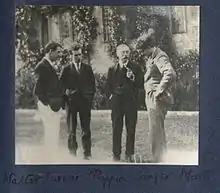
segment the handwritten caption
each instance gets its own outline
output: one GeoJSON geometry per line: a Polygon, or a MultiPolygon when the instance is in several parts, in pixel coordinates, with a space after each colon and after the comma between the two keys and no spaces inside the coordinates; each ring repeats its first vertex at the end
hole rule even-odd
{"type": "Polygon", "coordinates": [[[22,185],[30,185],[30,184],[34,185],[38,185],[46,182],[59,183],[66,183],[77,182],[81,180],[86,180],[86,176],[93,180],[95,180],[102,184],[103,189],[104,188],[109,188],[114,184],[118,185],[124,183],[128,183],[128,181],[125,177],[118,175],[112,175],[104,174],[100,169],[96,168],[92,168],[87,171],[87,172],[83,174],[65,174],[48,172],[44,173],[40,173],[28,174],[20,175],[12,172],[8,172],[4,174],[3,178],[3,182],[7,184],[22,185]]]}
{"type": "Polygon", "coordinates": [[[23,175],[10,172],[6,172],[3,177],[3,181],[5,184],[24,185],[38,185],[46,182],[53,183],[68,183],[79,182],[80,180],[84,181],[88,179],[93,180],[97,182],[101,185],[103,189],[110,188],[114,185],[124,185],[130,182],[137,182],[142,183],[140,182],[146,183],[146,182],[150,183],[154,185],[158,185],[160,183],[171,180],[176,179],[187,182],[200,181],[205,181],[210,180],[213,176],[213,171],[209,170],[198,173],[196,173],[191,169],[182,168],[177,176],[170,172],[164,173],[166,172],[155,172],[153,173],[145,171],[141,171],[133,175],[130,179],[122,175],[112,175],[105,173],[101,170],[97,168],[89,168],[85,173],[71,174],[65,174],[49,172],[43,173],[23,174],[23,175]]]}

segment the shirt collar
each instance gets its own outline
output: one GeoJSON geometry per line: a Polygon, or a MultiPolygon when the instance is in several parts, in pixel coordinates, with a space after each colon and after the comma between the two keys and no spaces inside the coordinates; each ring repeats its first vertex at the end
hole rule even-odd
{"type": "Polygon", "coordinates": [[[54,66],[55,63],[51,61],[48,57],[45,56],[44,59],[46,59],[52,67],[53,66],[54,66]]]}
{"type": "Polygon", "coordinates": [[[119,65],[122,69],[124,66],[127,67],[129,61],[127,61],[127,62],[123,64],[123,63],[120,62],[122,61],[119,61],[119,65]]]}
{"type": "MultiPolygon", "coordinates": [[[[77,63],[72,62],[74,63],[72,64],[74,64],[76,69],[78,70],[78,68],[77,63]]],[[[78,64],[79,66],[79,70],[81,67],[82,62],[78,62],[80,63],[78,64]]]]}

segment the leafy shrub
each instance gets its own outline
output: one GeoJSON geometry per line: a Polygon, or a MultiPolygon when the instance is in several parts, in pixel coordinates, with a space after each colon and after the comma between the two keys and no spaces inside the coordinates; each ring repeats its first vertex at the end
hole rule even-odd
{"type": "MultiPolygon", "coordinates": [[[[174,84],[174,89],[175,103],[170,110],[198,110],[198,79],[195,72],[198,67],[199,63],[199,56],[197,52],[192,51],[184,56],[176,55],[175,62],[173,65],[177,73],[178,77],[175,86],[174,84]]],[[[15,84],[16,88],[15,92],[16,98],[15,96],[16,102],[16,108],[36,108],[36,102],[35,98],[33,94],[34,78],[32,75],[32,70],[29,68],[24,68],[19,72],[20,74],[16,76],[15,84]]],[[[93,109],[109,109],[109,102],[106,97],[105,92],[106,74],[101,74],[95,73],[96,85],[96,92],[94,98],[93,105],[93,109]]],[[[145,109],[144,98],[144,91],[140,91],[139,96],[139,109],[145,109]]]]}
{"type": "MultiPolygon", "coordinates": [[[[173,46],[169,26],[169,18],[166,16],[151,14],[139,7],[137,10],[137,31],[135,34],[134,38],[138,36],[142,32],[150,27],[155,28],[157,45],[169,55],[172,64],[176,71],[178,76],[176,84],[174,85],[175,103],[171,108],[171,110],[198,110],[198,80],[196,76],[196,70],[199,65],[199,54],[195,51],[191,51],[184,56],[176,53],[175,49],[173,46]]],[[[41,56],[40,47],[35,45],[34,42],[30,42],[22,41],[19,51],[25,64],[24,68],[20,70],[15,80],[16,88],[16,108],[36,108],[36,101],[33,93],[34,78],[32,75],[32,71],[36,64],[36,62],[41,56]],[[32,47],[37,48],[37,50],[33,50],[32,47]],[[29,46],[33,44],[36,46],[29,46]]],[[[84,29],[77,29],[77,33],[82,35],[79,37],[84,37],[82,42],[86,50],[92,53],[93,40],[96,38],[96,22],[92,15],[92,9],[84,7],[82,8],[74,6],[70,9],[76,13],[72,16],[78,18],[77,24],[85,22],[87,27],[84,29]],[[94,34],[94,37],[90,37],[90,34],[94,34]],[[89,17],[84,17],[86,15],[89,17]]],[[[31,6],[23,8],[17,8],[16,13],[17,39],[25,40],[26,38],[31,39],[34,34],[27,29],[28,25],[30,30],[33,27],[30,19],[28,16],[34,10],[40,12],[40,14],[47,12],[51,12],[51,14],[57,13],[56,6],[43,6],[39,11],[37,7],[31,6]]],[[[115,57],[115,49],[117,44],[125,42],[124,34],[125,24],[122,18],[121,20],[119,7],[110,7],[109,24],[108,28],[109,32],[108,51],[110,56],[115,57]]],[[[106,97],[104,88],[106,80],[106,74],[95,74],[96,84],[96,92],[93,103],[93,109],[109,109],[109,104],[108,100],[106,97]]],[[[137,50],[133,50],[132,60],[144,67],[144,64],[142,58],[142,53],[137,50]]],[[[145,109],[144,98],[144,92],[140,90],[139,101],[139,109],[145,109]]],[[[68,61],[68,52],[63,59],[63,64],[61,61],[61,66],[68,61]]]]}
{"type": "Polygon", "coordinates": [[[35,82],[34,76],[32,74],[32,70],[31,70],[27,68],[24,68],[19,71],[17,76],[15,78],[15,105],[16,109],[20,108],[24,109],[25,108],[32,109],[36,108],[36,99],[33,93],[33,90],[35,82]]]}
{"type": "MultiPolygon", "coordinates": [[[[35,67],[37,62],[42,58],[44,54],[43,49],[40,44],[38,35],[36,27],[33,21],[37,18],[45,18],[49,17],[58,13],[61,14],[61,13],[70,12],[73,20],[73,24],[74,30],[72,35],[76,35],[80,39],[76,39],[82,44],[89,62],[90,62],[90,55],[92,51],[94,40],[96,39],[97,33],[96,26],[97,28],[97,23],[96,19],[93,14],[94,7],[82,6],[46,6],[29,5],[25,6],[16,6],[16,15],[15,19],[16,27],[16,41],[17,53],[21,58],[25,65],[20,69],[16,75],[15,81],[16,91],[15,95],[16,100],[15,102],[16,108],[36,108],[36,101],[33,95],[34,78],[33,74],[33,70],[35,67]]],[[[64,49],[64,54],[62,60],[58,66],[58,70],[60,71],[62,66],[63,65],[68,63],[68,51],[64,49]]]]}
{"type": "MultiPolygon", "coordinates": [[[[23,108],[31,109],[35,109],[37,106],[36,102],[36,98],[33,93],[33,92],[35,81],[32,70],[27,68],[24,68],[20,70],[18,74],[15,78],[15,105],[16,109],[20,109],[18,108],[25,109],[23,108]]],[[[93,109],[105,109],[109,107],[109,102],[105,94],[105,92],[106,74],[99,74],[95,73],[96,85],[96,91],[93,102],[93,109]]]]}
{"type": "Polygon", "coordinates": [[[106,98],[105,89],[105,85],[107,78],[106,74],[101,74],[95,73],[94,76],[95,74],[96,86],[96,91],[93,102],[93,109],[105,109],[109,107],[109,102],[107,96],[106,98]]]}
{"type": "Polygon", "coordinates": [[[199,110],[198,103],[198,94],[199,96],[198,90],[198,86],[199,80],[197,76],[196,75],[198,71],[199,65],[199,55],[197,51],[189,51],[188,53],[183,56],[181,55],[176,55],[176,57],[174,60],[173,65],[176,71],[177,75],[177,81],[174,87],[175,100],[175,104],[172,109],[175,110],[199,110]]]}

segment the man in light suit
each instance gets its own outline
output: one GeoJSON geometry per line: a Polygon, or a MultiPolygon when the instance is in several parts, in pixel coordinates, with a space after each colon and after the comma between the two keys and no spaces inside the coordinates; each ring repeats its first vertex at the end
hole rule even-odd
{"type": "Polygon", "coordinates": [[[70,64],[66,65],[63,69],[61,73],[60,80],[65,91],[65,97],[67,120],[67,125],[69,130],[68,145],[69,152],[76,157],[77,153],[78,145],[76,139],[77,117],[78,112],[80,117],[82,132],[82,136],[81,138],[83,147],[84,159],[90,159],[92,155],[91,152],[91,132],[90,128],[91,114],[92,103],[95,92],[95,78],[91,66],[82,62],[83,53],[82,52],[82,48],[80,44],[74,43],[71,49],[71,56],[72,60],[70,64]]]}
{"type": "Polygon", "coordinates": [[[130,49],[126,44],[122,44],[117,47],[117,52],[118,62],[113,66],[109,68],[107,77],[106,88],[106,94],[110,101],[112,110],[111,114],[113,133],[113,149],[112,147],[114,161],[120,161],[121,157],[121,142],[123,126],[123,119],[125,116],[125,123],[127,132],[126,145],[126,151],[125,153],[126,157],[126,161],[130,162],[134,162],[134,155],[135,135],[137,119],[138,103],[138,95],[139,89],[143,88],[143,74],[141,68],[136,64],[130,62],[130,49]]]}
{"type": "Polygon", "coordinates": [[[146,64],[146,72],[144,78],[145,83],[144,84],[145,92],[146,96],[145,100],[148,112],[149,124],[151,140],[151,145],[154,162],[161,162],[166,151],[166,136],[164,127],[164,123],[165,117],[167,113],[167,108],[174,103],[173,94],[171,90],[172,83],[176,80],[176,74],[170,62],[168,55],[163,51],[160,48],[156,47],[156,43],[154,34],[154,30],[150,28],[148,32],[144,33],[138,38],[137,43],[137,48],[143,50],[146,64]]]}

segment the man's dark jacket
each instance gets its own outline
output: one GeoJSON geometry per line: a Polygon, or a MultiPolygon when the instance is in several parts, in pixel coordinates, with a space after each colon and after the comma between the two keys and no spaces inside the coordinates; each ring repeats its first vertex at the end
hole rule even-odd
{"type": "Polygon", "coordinates": [[[35,69],[35,75],[37,76],[37,80],[35,85],[34,88],[34,93],[38,98],[44,105],[49,105],[53,111],[58,111],[62,106],[62,96],[63,90],[61,85],[59,81],[59,78],[55,69],[52,67],[47,59],[43,58],[37,65],[35,69]]]}
{"type": "Polygon", "coordinates": [[[62,70],[60,77],[61,84],[65,91],[69,91],[70,94],[65,95],[65,99],[67,100],[67,98],[74,100],[75,99],[84,99],[91,105],[92,105],[92,101],[96,90],[95,87],[95,78],[93,72],[93,71],[90,65],[83,63],[81,63],[81,65],[80,72],[78,72],[73,64],[66,65],[62,70]]]}
{"type": "Polygon", "coordinates": [[[120,67],[119,63],[117,63],[113,66],[109,68],[107,77],[106,88],[106,94],[109,99],[112,94],[112,96],[117,95],[127,95],[127,97],[132,97],[136,99],[137,99],[140,89],[143,89],[144,82],[144,78],[143,73],[141,69],[137,64],[129,62],[127,66],[131,69],[135,76],[135,77],[134,81],[132,81],[127,78],[126,77],[126,70],[122,70],[124,71],[121,73],[119,73],[120,69],[120,67]],[[121,74],[125,73],[124,74],[124,75],[121,74]]]}

